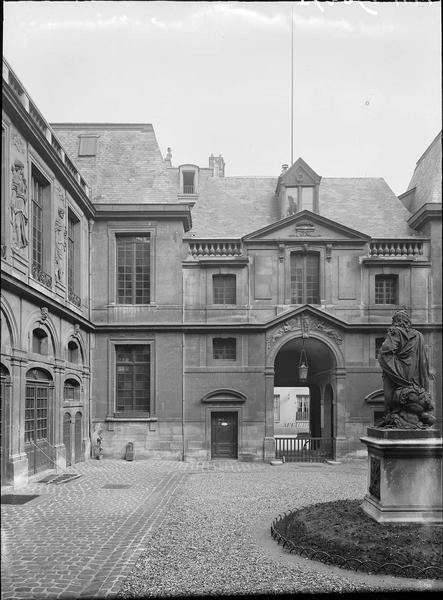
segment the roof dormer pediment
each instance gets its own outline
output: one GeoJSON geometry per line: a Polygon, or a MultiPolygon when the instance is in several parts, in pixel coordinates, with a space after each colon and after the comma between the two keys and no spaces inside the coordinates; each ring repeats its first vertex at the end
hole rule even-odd
{"type": "Polygon", "coordinates": [[[306,210],[288,217],[249,234],[243,238],[243,242],[274,241],[292,241],[305,239],[323,241],[358,241],[365,242],[369,240],[370,236],[350,228],[312,212],[306,210]]]}
{"type": "Polygon", "coordinates": [[[286,171],[281,176],[281,185],[286,187],[303,186],[314,186],[320,183],[321,178],[302,158],[298,158],[296,162],[286,171]]]}

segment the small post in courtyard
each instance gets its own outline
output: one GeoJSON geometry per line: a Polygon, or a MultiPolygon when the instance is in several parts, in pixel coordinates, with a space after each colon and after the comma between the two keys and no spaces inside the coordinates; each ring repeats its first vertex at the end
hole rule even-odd
{"type": "Polygon", "coordinates": [[[442,523],[442,440],[440,432],[434,428],[435,418],[433,414],[434,408],[429,391],[430,374],[423,335],[412,327],[408,313],[403,309],[395,312],[379,355],[379,362],[382,368],[385,405],[384,418],[374,426],[367,429],[367,436],[360,439],[368,448],[368,491],[362,503],[363,511],[378,522],[399,522],[442,523]]]}

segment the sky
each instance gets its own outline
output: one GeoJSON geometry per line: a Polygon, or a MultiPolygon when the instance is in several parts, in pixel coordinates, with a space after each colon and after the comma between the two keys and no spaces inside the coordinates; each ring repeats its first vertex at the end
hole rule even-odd
{"type": "Polygon", "coordinates": [[[441,129],[440,2],[381,3],[375,2],[134,2],[25,2],[4,2],[4,55],[48,122],[111,122],[152,123],[163,155],[171,147],[174,167],[187,162],[206,167],[210,153],[224,156],[227,176],[279,176],[282,164],[291,162],[291,13],[293,9],[294,63],[293,158],[301,157],[320,175],[326,177],[384,177],[396,194],[405,192],[417,160],[441,129]]]}

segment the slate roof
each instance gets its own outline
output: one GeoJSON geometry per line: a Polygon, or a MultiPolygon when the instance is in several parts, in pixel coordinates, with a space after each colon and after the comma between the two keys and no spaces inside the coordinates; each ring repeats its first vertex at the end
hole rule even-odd
{"type": "Polygon", "coordinates": [[[440,132],[422,155],[417,162],[413,175],[408,187],[407,191],[416,188],[414,200],[411,212],[415,212],[419,208],[425,203],[442,203],[442,151],[441,142],[442,132],[440,132]]]}
{"type": "Polygon", "coordinates": [[[92,190],[91,199],[95,203],[176,203],[178,180],[175,184],[164,162],[151,124],[63,124],[50,124],[70,157],[82,173],[92,190]],[[98,139],[96,156],[78,157],[79,136],[83,134],[97,135],[98,139]]]}
{"type": "MultiPolygon", "coordinates": [[[[91,198],[94,203],[176,203],[179,199],[179,176],[177,168],[168,168],[162,156],[151,124],[68,124],[52,124],[60,141],[85,178],[92,191],[91,198]],[[78,157],[79,137],[83,134],[98,135],[97,155],[93,157],[78,157]]],[[[275,195],[278,177],[212,177],[211,169],[201,168],[199,176],[199,194],[192,212],[193,229],[187,235],[198,237],[242,237],[280,219],[275,195]]],[[[382,178],[322,178],[320,183],[319,214],[373,237],[403,237],[414,236],[414,231],[406,224],[410,214],[382,178]]]]}
{"type": "MultiPolygon", "coordinates": [[[[198,237],[241,237],[278,220],[277,203],[273,198],[278,178],[242,177],[210,178],[200,183],[200,195],[192,212],[193,228],[189,234],[198,237]]],[[[380,237],[406,237],[413,236],[414,232],[406,222],[410,215],[408,211],[382,178],[322,178],[319,190],[319,214],[375,238],[380,237]]]]}

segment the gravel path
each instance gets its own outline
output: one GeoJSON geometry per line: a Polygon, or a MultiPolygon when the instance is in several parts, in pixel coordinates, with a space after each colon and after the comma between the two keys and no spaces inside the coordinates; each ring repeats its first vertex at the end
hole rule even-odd
{"type": "Polygon", "coordinates": [[[142,555],[120,591],[119,597],[125,598],[169,596],[298,593],[328,593],[385,590],[428,590],[443,589],[440,583],[428,580],[417,581],[408,579],[357,574],[291,555],[282,550],[270,536],[269,529],[273,518],[283,511],[322,501],[330,501],[343,498],[363,498],[366,491],[366,460],[338,465],[290,464],[274,467],[267,465],[251,465],[250,470],[242,472],[216,471],[192,473],[175,494],[165,519],[147,540],[149,549],[142,555]]]}

